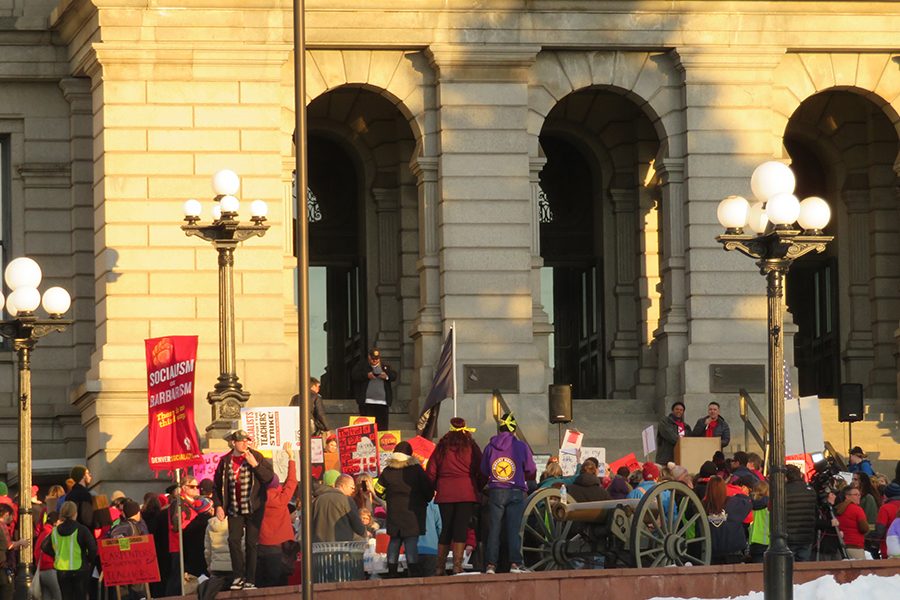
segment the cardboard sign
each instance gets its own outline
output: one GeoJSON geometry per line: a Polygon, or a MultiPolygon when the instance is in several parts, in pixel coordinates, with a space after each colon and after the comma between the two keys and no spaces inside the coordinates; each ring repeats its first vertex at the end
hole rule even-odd
{"type": "Polygon", "coordinates": [[[375,423],[376,421],[374,417],[367,416],[353,415],[348,418],[348,426],[357,425],[369,423],[375,423]]]}
{"type": "Polygon", "coordinates": [[[575,430],[571,430],[567,429],[563,437],[561,448],[572,448],[576,449],[581,448],[584,434],[575,430]]]}
{"type": "Polygon", "coordinates": [[[148,408],[148,459],[150,469],[156,471],[182,468],[201,462],[201,451],[194,419],[194,395],[195,369],[198,341],[197,336],[170,336],[144,340],[147,372],[148,408]]]}
{"type": "Polygon", "coordinates": [[[228,451],[214,452],[216,451],[204,451],[202,457],[204,462],[193,465],[192,469],[193,475],[199,482],[205,479],[214,479],[215,471],[222,456],[228,453],[228,451]]]}
{"type": "Polygon", "coordinates": [[[160,582],[160,578],[153,536],[149,535],[100,540],[99,553],[101,564],[103,568],[103,579],[106,587],[135,584],[160,582]]]}
{"type": "Polygon", "coordinates": [[[646,457],[657,449],[656,444],[655,427],[652,424],[642,431],[643,454],[646,457]]]}
{"type": "Polygon", "coordinates": [[[598,476],[603,477],[607,475],[606,452],[605,448],[601,447],[581,447],[579,459],[581,463],[582,463],[589,458],[595,458],[599,464],[599,471],[598,476]]]}
{"type": "Polygon", "coordinates": [[[382,469],[386,466],[395,447],[401,440],[401,430],[390,430],[388,431],[378,432],[378,440],[379,462],[380,466],[382,469]]]}
{"type": "Polygon", "coordinates": [[[809,481],[809,477],[814,470],[814,464],[810,454],[798,454],[794,455],[789,455],[785,457],[785,465],[794,465],[798,467],[803,475],[805,481],[809,481]]]}
{"type": "Polygon", "coordinates": [[[577,468],[580,463],[579,456],[579,450],[575,448],[561,448],[559,454],[559,463],[564,476],[572,476],[577,472],[577,468]]]}
{"type": "Polygon", "coordinates": [[[625,466],[629,469],[629,472],[633,472],[641,469],[641,464],[638,462],[634,453],[631,453],[609,464],[609,469],[610,475],[614,475],[620,467],[625,466]]]}
{"type": "Polygon", "coordinates": [[[538,473],[539,478],[541,474],[545,469],[550,460],[551,456],[550,454],[534,454],[533,457],[538,473]]]}
{"type": "Polygon", "coordinates": [[[377,478],[379,471],[379,459],[377,445],[377,426],[373,423],[337,428],[337,434],[341,473],[354,476],[365,472],[377,478]]]}
{"type": "Polygon", "coordinates": [[[313,479],[320,480],[325,469],[325,463],[324,444],[321,437],[313,437],[310,444],[311,456],[311,474],[313,479]]]}
{"type": "Polygon", "coordinates": [[[430,440],[421,436],[416,436],[408,440],[413,450],[413,454],[425,468],[436,446],[436,444],[430,440]]]}

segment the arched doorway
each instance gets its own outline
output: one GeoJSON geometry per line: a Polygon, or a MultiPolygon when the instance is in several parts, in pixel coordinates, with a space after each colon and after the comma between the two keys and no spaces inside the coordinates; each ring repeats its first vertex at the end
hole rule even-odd
{"type": "Polygon", "coordinates": [[[652,164],[660,145],[650,120],[634,102],[620,94],[605,89],[593,88],[574,92],[559,102],[548,114],[540,136],[540,144],[547,161],[540,175],[540,246],[544,265],[542,271],[542,302],[554,327],[551,355],[555,383],[572,383],[575,398],[633,398],[641,395],[640,382],[654,379],[640,377],[640,369],[651,365],[648,334],[656,328],[649,310],[649,295],[655,292],[659,269],[646,263],[647,256],[656,258],[656,240],[651,240],[654,252],[646,252],[646,213],[656,211],[652,164]]]}
{"type": "Polygon", "coordinates": [[[357,86],[345,86],[330,91],[312,101],[308,107],[309,234],[310,264],[310,373],[322,380],[324,396],[332,398],[352,398],[351,372],[353,365],[364,359],[367,348],[378,344],[384,360],[401,373],[394,406],[399,412],[405,409],[413,359],[413,345],[404,332],[409,330],[418,309],[418,289],[403,282],[416,282],[415,262],[418,255],[417,190],[409,164],[415,145],[408,121],[395,104],[378,92],[357,86]]]}
{"type": "Polygon", "coordinates": [[[895,241],[900,233],[896,192],[897,177],[892,167],[898,155],[898,134],[881,107],[855,90],[828,90],[806,99],[789,119],[783,140],[797,176],[797,196],[820,195],[830,202],[834,216],[827,232],[836,236],[825,255],[798,260],[788,275],[786,301],[799,329],[795,337],[795,359],[799,372],[800,394],[835,398],[840,382],[864,384],[868,398],[896,397],[895,329],[900,316],[897,290],[900,286],[900,270],[895,241]]]}

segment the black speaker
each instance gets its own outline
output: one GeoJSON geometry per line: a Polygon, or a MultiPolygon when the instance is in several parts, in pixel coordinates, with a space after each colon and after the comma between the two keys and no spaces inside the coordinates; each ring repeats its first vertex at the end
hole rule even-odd
{"type": "Polygon", "coordinates": [[[862,384],[847,383],[841,385],[838,400],[838,404],[839,422],[855,422],[862,421],[864,417],[863,388],[862,384]]]}
{"type": "Polygon", "coordinates": [[[572,421],[572,387],[569,383],[562,385],[550,385],[548,390],[549,404],[549,421],[554,424],[561,423],[568,423],[572,421]]]}

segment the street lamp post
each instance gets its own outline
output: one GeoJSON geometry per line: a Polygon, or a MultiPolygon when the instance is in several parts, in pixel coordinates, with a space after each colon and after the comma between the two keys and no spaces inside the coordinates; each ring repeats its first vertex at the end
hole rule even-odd
{"type": "Polygon", "coordinates": [[[764,592],[766,600],[792,600],[793,555],[788,547],[785,517],[784,476],[785,457],[783,340],[784,279],[793,261],[811,252],[822,253],[834,236],[823,235],[823,230],[830,220],[830,209],[823,199],[816,197],[807,198],[801,202],[794,196],[795,178],[789,167],[777,161],[769,161],[756,168],[751,179],[751,188],[758,201],[751,206],[745,198],[731,195],[720,202],[717,212],[718,220],[727,231],[716,238],[726,251],[735,250],[756,260],[761,273],[767,281],[768,377],[768,401],[770,441],[770,545],[764,556],[764,592]],[[752,233],[743,233],[746,226],[752,233]]]}
{"type": "Polygon", "coordinates": [[[202,207],[199,201],[191,198],[184,203],[185,224],[180,227],[188,237],[195,236],[211,243],[218,253],[219,335],[219,354],[220,374],[213,390],[206,395],[212,411],[212,421],[207,430],[208,435],[214,432],[223,434],[215,437],[222,437],[240,417],[240,407],[250,398],[250,393],[243,388],[236,373],[235,346],[234,290],[233,279],[234,251],[238,244],[254,236],[263,237],[270,226],[265,223],[268,207],[263,200],[254,200],[251,205],[251,222],[247,224],[238,221],[239,200],[235,196],[240,186],[240,179],[232,170],[222,170],[213,175],[214,205],[212,210],[213,220],[210,224],[199,224],[202,207]]]}
{"type": "Polygon", "coordinates": [[[67,312],[71,304],[71,299],[67,291],[59,287],[51,287],[41,296],[38,290],[42,277],[41,269],[35,261],[26,257],[20,257],[10,262],[5,271],[5,280],[11,292],[7,299],[0,291],[0,312],[5,307],[10,318],[0,321],[0,336],[11,341],[18,357],[19,459],[18,469],[19,481],[19,536],[23,543],[20,553],[16,576],[16,598],[28,598],[34,570],[31,544],[33,533],[31,498],[32,477],[31,394],[31,373],[30,366],[31,354],[39,339],[51,333],[64,331],[72,321],[63,319],[62,315],[67,312]],[[40,304],[48,314],[50,319],[38,318],[35,313],[40,304]]]}

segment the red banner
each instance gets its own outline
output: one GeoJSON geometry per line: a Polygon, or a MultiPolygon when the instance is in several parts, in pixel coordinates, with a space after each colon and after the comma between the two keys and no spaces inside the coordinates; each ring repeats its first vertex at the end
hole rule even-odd
{"type": "Polygon", "coordinates": [[[377,426],[372,422],[359,425],[337,428],[337,435],[341,469],[342,474],[355,475],[366,472],[376,478],[379,473],[379,466],[377,446],[377,426]]]}
{"type": "Polygon", "coordinates": [[[152,470],[169,470],[203,462],[194,419],[194,376],[198,341],[197,336],[170,336],[145,340],[148,381],[149,449],[149,465],[152,470]]]}
{"type": "Polygon", "coordinates": [[[627,455],[609,464],[609,468],[608,473],[610,477],[614,477],[619,467],[626,466],[629,470],[630,473],[641,469],[641,465],[633,452],[627,455]]]}

